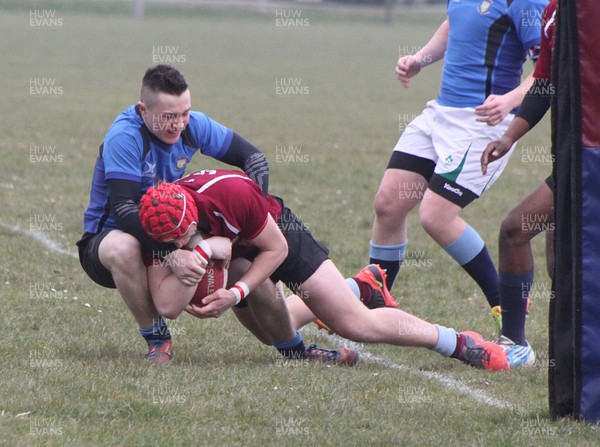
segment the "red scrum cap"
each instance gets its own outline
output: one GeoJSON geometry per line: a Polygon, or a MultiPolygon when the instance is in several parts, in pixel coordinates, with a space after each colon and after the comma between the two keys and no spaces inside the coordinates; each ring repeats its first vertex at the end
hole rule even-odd
{"type": "Polygon", "coordinates": [[[198,212],[192,196],[182,187],[176,184],[164,182],[149,188],[140,200],[139,218],[144,229],[152,239],[161,242],[171,242],[182,237],[192,223],[197,223],[198,212]]]}

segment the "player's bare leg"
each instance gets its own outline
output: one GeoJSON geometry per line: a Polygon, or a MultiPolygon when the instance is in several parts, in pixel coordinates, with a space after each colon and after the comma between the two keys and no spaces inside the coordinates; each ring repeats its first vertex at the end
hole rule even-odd
{"type": "MultiPolygon", "coordinates": [[[[275,285],[268,279],[255,289],[247,298],[248,307],[234,307],[234,312],[239,321],[264,344],[270,345],[289,340],[294,337],[296,332],[292,324],[284,301],[277,298],[275,285]]],[[[228,282],[232,285],[245,273],[250,266],[250,261],[239,257],[230,263],[228,282]]]]}
{"type": "Polygon", "coordinates": [[[305,302],[314,314],[321,319],[339,335],[354,341],[369,343],[387,343],[397,345],[432,348],[437,342],[438,334],[435,326],[397,309],[383,308],[369,310],[355,297],[342,275],[337,269],[331,260],[327,260],[319,268],[300,288],[303,295],[309,297],[305,302]]]}
{"type": "Polygon", "coordinates": [[[249,307],[251,308],[259,325],[271,336],[273,344],[289,340],[295,336],[296,331],[293,327],[284,301],[277,299],[275,286],[271,281],[267,280],[253,291],[248,300],[249,307]]]}
{"type": "Polygon", "coordinates": [[[428,234],[441,246],[444,247],[456,240],[462,234],[468,225],[459,215],[462,209],[457,205],[451,202],[428,189],[425,194],[419,210],[420,223],[428,234]]]}
{"type": "MultiPolygon", "coordinates": [[[[510,211],[501,226],[499,240],[499,251],[500,261],[499,265],[502,318],[503,323],[501,336],[499,342],[507,352],[509,360],[512,366],[534,364],[535,356],[532,349],[526,341],[525,323],[528,306],[528,295],[534,278],[534,264],[530,241],[538,234],[543,231],[553,232],[554,227],[553,204],[553,194],[548,185],[544,182],[510,211]]],[[[549,256],[552,257],[553,252],[551,243],[549,256]]],[[[553,259],[549,259],[547,268],[553,263],[553,259]]]]}
{"type": "MultiPolygon", "coordinates": [[[[248,306],[242,307],[233,307],[233,312],[240,323],[260,341],[264,344],[268,346],[272,345],[274,342],[273,337],[262,326],[259,322],[252,307],[248,306]]],[[[249,294],[248,298],[253,300],[253,294],[249,294]]]]}
{"type": "Polygon", "coordinates": [[[275,285],[272,281],[268,280],[253,291],[255,294],[254,300],[250,300],[249,302],[261,326],[271,334],[273,338],[273,343],[288,340],[295,335],[296,331],[292,324],[291,319],[284,300],[280,298],[275,285]]]}
{"type": "Polygon", "coordinates": [[[305,301],[297,295],[293,294],[284,299],[290,315],[292,326],[297,329],[298,329],[310,323],[314,323],[317,318],[307,306],[305,301]]]}
{"type": "MultiPolygon", "coordinates": [[[[285,302],[292,326],[296,331],[310,323],[315,322],[316,317],[305,304],[303,300],[298,295],[292,294],[286,297],[283,282],[278,282],[275,286],[277,300],[285,302]]],[[[252,309],[248,306],[243,308],[234,307],[233,310],[239,321],[254,335],[262,342],[267,345],[271,345],[273,341],[271,337],[260,325],[257,320],[252,309]]]]}
{"type": "MultiPolygon", "coordinates": [[[[348,348],[342,348],[334,350],[319,349],[315,344],[306,348],[300,334],[292,324],[286,303],[282,292],[277,292],[275,284],[268,279],[253,291],[244,301],[249,304],[245,307],[234,307],[234,312],[241,323],[263,343],[274,346],[285,358],[306,359],[310,361],[348,366],[356,364],[358,360],[357,352],[348,348]]],[[[240,278],[250,265],[249,261],[240,258],[232,261],[229,271],[229,280],[233,282],[240,278]]]]}
{"type": "Polygon", "coordinates": [[[387,271],[387,280],[388,288],[391,289],[403,259],[407,240],[407,217],[411,211],[420,201],[427,186],[425,178],[419,174],[399,169],[386,169],[374,201],[375,214],[370,245],[370,262],[378,264],[387,271]]]}
{"type": "Polygon", "coordinates": [[[427,186],[426,180],[419,174],[413,172],[397,169],[386,169],[374,200],[375,212],[375,218],[372,230],[372,239],[375,243],[389,245],[404,242],[407,237],[406,218],[410,212],[420,201],[427,186]]]}
{"type": "Polygon", "coordinates": [[[118,291],[126,305],[138,324],[140,332],[147,342],[149,349],[146,358],[155,362],[165,364],[172,360],[171,337],[164,319],[158,313],[155,307],[150,294],[147,277],[147,270],[143,262],[141,252],[141,246],[136,238],[119,230],[114,230],[105,236],[98,248],[98,253],[100,261],[111,273],[118,291]]]}
{"type": "Polygon", "coordinates": [[[151,298],[147,278],[146,268],[143,263],[140,245],[136,238],[119,230],[110,232],[101,242],[98,249],[100,261],[111,273],[120,295],[140,327],[150,327],[159,317],[151,298]]]}
{"type": "Polygon", "coordinates": [[[499,268],[500,272],[520,273],[532,270],[534,266],[530,241],[540,232],[553,229],[553,196],[552,192],[546,183],[542,183],[530,194],[523,199],[516,207],[512,209],[502,223],[499,238],[499,268]]]}
{"type": "Polygon", "coordinates": [[[386,343],[396,345],[429,348],[443,355],[457,358],[473,366],[490,369],[508,369],[506,356],[499,346],[483,341],[477,333],[457,333],[452,329],[432,324],[400,310],[391,308],[368,309],[358,301],[331,260],[326,260],[311,277],[300,286],[300,292],[307,297],[306,303],[314,313],[339,335],[354,341],[369,343],[386,343]]]}

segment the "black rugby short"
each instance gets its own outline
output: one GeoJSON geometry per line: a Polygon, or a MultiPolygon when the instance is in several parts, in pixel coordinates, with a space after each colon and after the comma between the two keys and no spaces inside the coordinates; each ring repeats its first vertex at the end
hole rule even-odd
{"type": "Polygon", "coordinates": [[[112,275],[108,269],[106,269],[100,261],[98,250],[100,244],[104,238],[112,230],[108,230],[97,234],[84,233],[82,237],[77,243],[79,254],[80,263],[87,275],[95,282],[103,287],[112,288],[116,288],[112,275]]]}
{"type": "MultiPolygon", "coordinates": [[[[322,263],[329,259],[329,249],[314,238],[307,227],[290,209],[286,207],[281,199],[276,197],[282,206],[282,213],[277,223],[285,237],[288,245],[288,256],[269,278],[275,283],[282,281],[291,291],[297,291],[300,286],[315,273],[322,263]]],[[[251,261],[256,257],[259,251],[255,249],[241,256],[251,261]]],[[[245,307],[246,302],[242,301],[237,307],[245,307]]]]}

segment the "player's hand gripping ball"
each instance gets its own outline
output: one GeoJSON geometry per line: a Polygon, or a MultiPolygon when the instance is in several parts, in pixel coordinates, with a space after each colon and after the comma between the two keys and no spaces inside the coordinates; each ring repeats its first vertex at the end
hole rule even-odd
{"type": "Polygon", "coordinates": [[[226,261],[209,259],[207,267],[205,267],[206,271],[202,279],[199,283],[192,299],[189,303],[201,307],[202,305],[201,300],[207,296],[213,293],[218,289],[225,288],[227,284],[228,272],[226,265],[226,261]]]}

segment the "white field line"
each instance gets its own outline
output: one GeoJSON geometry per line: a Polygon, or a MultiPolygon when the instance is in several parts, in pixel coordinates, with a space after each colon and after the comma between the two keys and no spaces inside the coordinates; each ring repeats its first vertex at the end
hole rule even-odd
{"type": "Polygon", "coordinates": [[[49,249],[57,253],[69,256],[78,259],[78,255],[73,251],[67,250],[61,247],[49,238],[42,232],[38,231],[24,230],[17,226],[10,225],[0,221],[0,227],[1,227],[13,232],[22,234],[32,238],[45,246],[49,249]]]}
{"type": "Polygon", "coordinates": [[[389,360],[376,356],[365,350],[362,344],[356,343],[340,337],[336,335],[329,335],[310,328],[308,332],[314,335],[318,333],[318,335],[323,336],[336,345],[350,347],[357,350],[360,355],[360,360],[364,361],[368,361],[390,369],[406,372],[419,377],[436,381],[451,390],[455,391],[468,397],[479,403],[483,403],[496,408],[509,410],[525,414],[525,410],[509,402],[498,399],[489,395],[484,391],[475,389],[469,386],[465,383],[450,376],[431,371],[424,371],[404,365],[395,364],[389,360]]]}
{"type": "MultiPolygon", "coordinates": [[[[327,338],[338,345],[342,344],[357,350],[360,354],[360,358],[364,361],[369,361],[390,369],[403,371],[423,378],[435,380],[446,387],[470,398],[477,402],[486,404],[493,407],[515,411],[523,414],[525,411],[517,406],[508,402],[492,397],[483,391],[472,388],[460,381],[450,376],[437,373],[433,371],[423,371],[403,365],[396,364],[386,359],[374,355],[363,349],[361,344],[355,343],[337,336],[325,334],[318,334],[327,338]]],[[[31,237],[39,242],[54,252],[75,258],[79,258],[75,252],[63,249],[59,246],[42,232],[24,230],[17,226],[13,226],[0,221],[0,226],[10,231],[31,237]]],[[[317,334],[316,330],[309,330],[310,333],[317,334]]]]}

